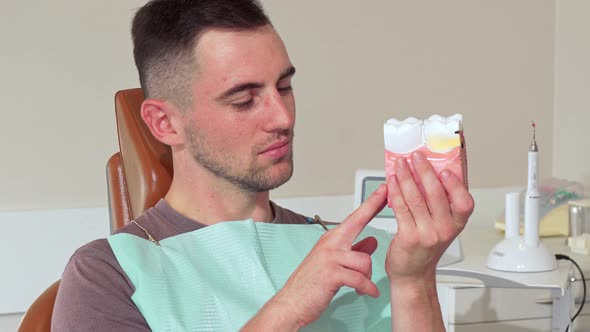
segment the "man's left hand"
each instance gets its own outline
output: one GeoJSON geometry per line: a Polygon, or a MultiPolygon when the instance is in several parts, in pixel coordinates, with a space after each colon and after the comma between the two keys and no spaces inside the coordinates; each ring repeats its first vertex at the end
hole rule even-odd
{"type": "Polygon", "coordinates": [[[387,184],[390,198],[398,225],[398,232],[389,246],[386,262],[386,271],[393,285],[399,283],[415,282],[425,278],[434,280],[436,266],[441,256],[450,244],[464,228],[474,208],[474,201],[466,187],[452,172],[445,170],[440,173],[440,180],[431,165],[426,159],[423,153],[417,152],[412,155],[414,174],[405,159],[401,158],[396,163],[396,176],[390,177],[387,184]]]}

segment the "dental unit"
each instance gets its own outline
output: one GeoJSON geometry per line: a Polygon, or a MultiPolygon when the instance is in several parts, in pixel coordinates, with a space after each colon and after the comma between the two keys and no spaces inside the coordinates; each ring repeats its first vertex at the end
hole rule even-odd
{"type": "Polygon", "coordinates": [[[486,266],[491,269],[512,272],[538,272],[555,270],[557,266],[556,258],[545,244],[539,240],[539,203],[540,199],[539,184],[539,177],[538,146],[536,142],[536,125],[532,121],[533,135],[528,152],[528,175],[527,188],[524,199],[524,237],[519,236],[519,228],[518,193],[508,193],[506,200],[506,228],[505,239],[497,244],[488,255],[486,266]]]}

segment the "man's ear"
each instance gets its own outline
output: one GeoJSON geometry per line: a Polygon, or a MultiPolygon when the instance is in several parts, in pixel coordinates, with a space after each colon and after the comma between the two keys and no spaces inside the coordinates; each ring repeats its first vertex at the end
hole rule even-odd
{"type": "Polygon", "coordinates": [[[155,138],[165,144],[171,146],[181,144],[183,143],[183,129],[178,127],[182,123],[181,119],[181,115],[178,109],[169,103],[160,100],[152,99],[145,99],[141,106],[141,116],[155,138]]]}

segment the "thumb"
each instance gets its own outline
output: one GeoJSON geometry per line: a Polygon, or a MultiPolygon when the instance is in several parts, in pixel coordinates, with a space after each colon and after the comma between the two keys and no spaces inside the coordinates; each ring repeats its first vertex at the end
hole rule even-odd
{"type": "Polygon", "coordinates": [[[365,253],[369,255],[371,255],[376,251],[378,244],[377,240],[373,237],[369,237],[365,238],[354,245],[352,246],[351,250],[365,253]]]}

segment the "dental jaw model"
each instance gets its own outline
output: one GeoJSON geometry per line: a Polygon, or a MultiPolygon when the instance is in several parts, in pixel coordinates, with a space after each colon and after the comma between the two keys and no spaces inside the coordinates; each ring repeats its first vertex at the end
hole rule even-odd
{"type": "MultiPolygon", "coordinates": [[[[434,115],[424,121],[413,118],[408,118],[402,121],[395,119],[388,120],[384,125],[385,155],[385,168],[387,180],[395,174],[395,161],[401,158],[406,159],[413,172],[411,157],[412,153],[420,150],[430,162],[437,175],[445,169],[452,171],[460,180],[467,185],[466,151],[462,128],[462,115],[456,114],[447,118],[438,115],[434,115]]],[[[461,243],[458,236],[452,242],[440,259],[437,265],[439,267],[458,262],[463,259],[463,253],[461,243]]],[[[393,232],[397,233],[397,222],[392,225],[393,232]]]]}
{"type": "Polygon", "coordinates": [[[450,170],[462,181],[467,184],[465,145],[462,130],[462,114],[456,114],[446,118],[438,115],[434,115],[423,121],[411,117],[401,121],[392,118],[385,123],[384,127],[385,149],[385,167],[387,178],[395,174],[395,161],[400,158],[405,158],[412,169],[411,154],[417,151],[421,151],[431,163],[437,175],[444,169],[450,170]]]}

